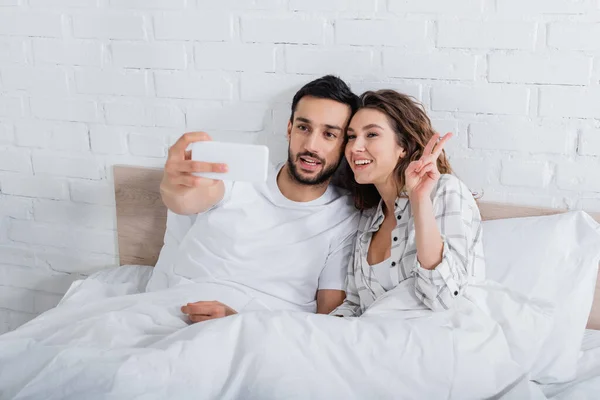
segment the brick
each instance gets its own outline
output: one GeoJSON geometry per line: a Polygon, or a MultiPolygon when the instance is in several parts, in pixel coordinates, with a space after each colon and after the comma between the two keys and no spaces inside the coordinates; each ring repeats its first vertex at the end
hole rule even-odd
{"type": "MultiPolygon", "coordinates": [[[[130,127],[129,142],[130,153],[137,156],[150,157],[166,157],[167,153],[168,145],[170,145],[170,139],[173,134],[173,130],[169,129],[153,127],[130,127]]],[[[177,134],[178,138],[181,134],[177,134]]]]}
{"type": "Polygon", "coordinates": [[[35,117],[42,119],[81,122],[97,122],[100,118],[97,108],[97,104],[92,101],[80,99],[52,98],[45,97],[43,98],[31,98],[30,101],[32,113],[35,117]]]}
{"type": "Polygon", "coordinates": [[[600,158],[586,158],[580,157],[574,161],[567,161],[559,163],[557,169],[557,186],[561,189],[566,190],[581,191],[600,192],[600,181],[599,177],[600,165],[600,158]]]}
{"type": "Polygon", "coordinates": [[[20,11],[11,11],[5,10],[0,15],[0,35],[10,35],[34,37],[62,37],[62,32],[61,17],[59,14],[28,11],[24,12],[20,11]]]}
{"type": "Polygon", "coordinates": [[[195,60],[197,69],[204,70],[221,70],[251,72],[274,72],[276,68],[276,57],[277,49],[274,45],[256,44],[216,43],[210,43],[200,43],[195,46],[195,60]]]}
{"type": "Polygon", "coordinates": [[[475,76],[476,60],[475,56],[458,53],[423,53],[417,54],[400,52],[386,49],[383,53],[383,65],[384,71],[388,76],[406,78],[438,79],[443,80],[474,80],[475,76]]]}
{"type": "Polygon", "coordinates": [[[528,122],[512,121],[504,121],[502,122],[479,122],[470,124],[469,128],[470,134],[470,138],[469,142],[470,148],[477,149],[502,150],[533,153],[567,154],[570,148],[570,143],[572,136],[572,132],[568,129],[562,126],[555,126],[547,124],[538,125],[528,122]]]}
{"type": "Polygon", "coordinates": [[[263,122],[268,111],[267,106],[248,103],[226,105],[220,108],[210,107],[191,107],[187,113],[187,119],[188,129],[199,130],[213,130],[236,131],[257,132],[262,130],[264,126],[263,122]]]}
{"type": "Polygon", "coordinates": [[[216,100],[231,100],[233,87],[231,81],[223,75],[216,73],[191,74],[186,72],[181,72],[177,73],[155,73],[155,84],[157,97],[172,98],[216,100]]]}
{"type": "Polygon", "coordinates": [[[58,274],[43,270],[21,267],[12,265],[0,264],[0,282],[7,286],[51,293],[63,294],[67,291],[74,279],[73,277],[65,274],[58,274]]]}
{"type": "Polygon", "coordinates": [[[9,238],[17,242],[51,246],[79,250],[83,250],[100,253],[115,253],[115,239],[114,232],[110,231],[101,231],[93,229],[88,229],[68,227],[25,221],[12,220],[9,229],[9,238]]]}
{"type": "Polygon", "coordinates": [[[32,173],[31,156],[29,150],[25,149],[10,148],[8,149],[0,149],[0,171],[8,171],[19,172],[32,173]]]}
{"type": "Polygon", "coordinates": [[[34,312],[34,296],[35,292],[27,289],[18,288],[6,286],[0,286],[0,303],[3,307],[11,310],[31,313],[34,312]]]}
{"type": "Polygon", "coordinates": [[[414,97],[417,101],[421,99],[421,90],[419,85],[402,82],[393,82],[375,81],[377,82],[360,80],[356,81],[352,80],[347,81],[350,86],[352,91],[358,95],[360,95],[367,91],[375,91],[385,89],[391,89],[403,94],[414,97]]]}
{"type": "Polygon", "coordinates": [[[15,39],[6,37],[2,37],[0,40],[0,63],[18,63],[22,64],[26,62],[25,43],[23,40],[15,39]]]}
{"type": "Polygon", "coordinates": [[[0,117],[7,117],[12,118],[24,115],[23,114],[23,106],[20,98],[12,96],[0,96],[0,117]]]}
{"type": "Polygon", "coordinates": [[[281,43],[310,44],[322,44],[324,41],[324,30],[325,24],[323,20],[317,19],[284,18],[266,17],[242,16],[241,19],[241,37],[244,42],[281,43]]]}
{"type": "Polygon", "coordinates": [[[34,203],[34,219],[39,222],[72,225],[76,227],[86,227],[112,230],[116,229],[116,215],[113,207],[97,205],[74,203],[67,201],[39,200],[34,203]]]}
{"type": "Polygon", "coordinates": [[[4,85],[4,90],[24,90],[34,95],[56,95],[63,96],[67,95],[69,91],[67,81],[67,76],[64,70],[56,67],[44,68],[38,68],[18,66],[19,67],[9,67],[1,68],[0,71],[4,85]]]}
{"type": "Polygon", "coordinates": [[[123,95],[128,96],[146,96],[148,93],[146,72],[133,70],[119,71],[96,71],[95,70],[79,70],[75,72],[75,78],[78,93],[91,94],[123,95]]]}
{"type": "Polygon", "coordinates": [[[3,193],[18,196],[55,199],[66,199],[69,197],[67,184],[65,180],[50,177],[30,176],[25,176],[20,174],[0,176],[0,186],[3,193]]]}
{"type": "Polygon", "coordinates": [[[87,126],[83,123],[27,120],[17,122],[15,128],[17,143],[20,146],[60,150],[85,151],[89,151],[89,139],[87,126]]]}
{"type": "Polygon", "coordinates": [[[423,13],[446,14],[454,15],[467,13],[470,14],[477,14],[481,12],[483,4],[482,0],[461,0],[449,2],[444,0],[402,0],[400,1],[391,1],[388,3],[389,11],[396,13],[423,13]]]}
{"type": "Polygon", "coordinates": [[[127,100],[114,99],[106,103],[103,106],[105,113],[106,122],[111,125],[134,125],[149,126],[153,125],[153,119],[144,104],[127,100]]]}
{"type": "Polygon", "coordinates": [[[132,8],[145,10],[148,9],[181,9],[185,7],[186,0],[110,0],[110,6],[116,8],[132,8]]]}
{"type": "Polygon", "coordinates": [[[347,11],[377,11],[377,0],[331,0],[327,1],[315,0],[290,0],[289,7],[291,11],[307,11],[311,12],[322,11],[338,11],[342,10],[347,11]]]}
{"type": "Polygon", "coordinates": [[[251,1],[229,0],[222,0],[218,2],[215,2],[211,0],[198,0],[196,1],[198,9],[207,10],[218,10],[222,11],[225,10],[229,11],[236,10],[266,10],[270,11],[279,10],[287,10],[287,0],[255,0],[251,1]]]}
{"type": "Polygon", "coordinates": [[[66,41],[59,39],[33,38],[32,43],[34,57],[36,64],[53,64],[83,66],[95,66],[100,67],[102,64],[102,44],[96,42],[80,41],[66,41]]]}
{"type": "Polygon", "coordinates": [[[462,157],[450,156],[450,163],[456,176],[466,184],[471,191],[480,193],[482,189],[488,190],[491,187],[496,186],[500,168],[499,163],[495,160],[491,158],[476,158],[471,156],[467,157],[462,157]]]}
{"type": "Polygon", "coordinates": [[[31,219],[32,213],[32,199],[15,196],[12,196],[4,194],[0,194],[0,217],[4,217],[7,216],[12,218],[23,219],[31,219]]]}
{"type": "Polygon", "coordinates": [[[104,205],[109,205],[111,206],[115,204],[115,199],[114,186],[104,181],[74,180],[69,183],[70,189],[70,197],[73,202],[93,204],[104,205]]]}
{"type": "Polygon", "coordinates": [[[144,21],[142,16],[125,14],[121,15],[105,15],[98,12],[88,15],[75,15],[72,17],[73,21],[73,28],[74,36],[78,38],[105,39],[141,40],[146,38],[144,27],[144,21]]]}
{"type": "Polygon", "coordinates": [[[15,142],[14,128],[11,124],[0,121],[0,144],[11,144],[15,142]]]}
{"type": "Polygon", "coordinates": [[[462,21],[459,23],[455,21],[439,21],[438,26],[437,43],[438,47],[463,48],[494,49],[514,49],[531,50],[534,48],[536,33],[536,27],[535,23],[526,22],[462,21]]]}
{"type": "Polygon", "coordinates": [[[242,73],[240,83],[241,99],[244,101],[265,102],[276,101],[291,102],[294,95],[301,87],[310,81],[310,78],[304,75],[295,75],[247,73],[242,73]]]}
{"type": "Polygon", "coordinates": [[[564,50],[580,50],[595,51],[600,50],[600,42],[598,39],[600,36],[600,24],[596,23],[576,22],[555,22],[548,25],[548,45],[553,48],[564,50]]]}
{"type": "Polygon", "coordinates": [[[99,125],[90,127],[90,139],[92,152],[99,154],[124,154],[128,152],[127,143],[127,130],[123,128],[99,125]]]}
{"type": "Polygon", "coordinates": [[[149,108],[150,112],[154,118],[154,122],[156,126],[163,127],[185,127],[185,115],[181,108],[174,105],[163,104],[165,105],[155,105],[149,108]]]}
{"type": "Polygon", "coordinates": [[[113,58],[113,65],[117,67],[126,68],[178,69],[185,69],[187,64],[186,52],[184,44],[174,43],[161,43],[157,42],[151,43],[117,43],[113,42],[111,45],[113,58]]]}
{"type": "Polygon", "coordinates": [[[543,188],[547,186],[552,176],[552,171],[547,162],[523,161],[504,161],[502,164],[502,168],[500,180],[502,184],[512,186],[543,188]]]}
{"type": "Polygon", "coordinates": [[[327,1],[317,0],[290,0],[289,5],[290,10],[295,11],[306,11],[310,12],[325,11],[334,11],[336,12],[341,10],[348,11],[363,11],[367,12],[372,11],[377,11],[377,0],[331,0],[327,1]]]}
{"type": "Polygon", "coordinates": [[[370,19],[368,20],[338,20],[335,24],[335,40],[337,44],[376,46],[386,46],[416,48],[422,49],[430,46],[427,41],[427,21],[404,21],[400,23],[396,20],[382,20],[370,19]]]}
{"type": "MultiPolygon", "coordinates": [[[[581,133],[579,138],[578,153],[581,155],[596,156],[600,156],[600,129],[584,129],[581,133]]],[[[599,177],[600,180],[600,174],[599,177]]]]}
{"type": "Polygon", "coordinates": [[[525,2],[518,0],[498,0],[497,7],[499,12],[506,13],[513,15],[514,13],[523,14],[531,14],[535,15],[544,14],[584,14],[593,9],[593,4],[588,0],[569,1],[561,0],[529,0],[525,2]]]}
{"type": "Polygon", "coordinates": [[[338,74],[344,74],[357,76],[368,75],[373,75],[376,69],[372,50],[366,49],[354,49],[348,50],[336,48],[329,49],[300,46],[291,46],[286,48],[285,56],[286,64],[286,72],[291,73],[318,74],[328,74],[334,71],[338,74]]]}
{"type": "Polygon", "coordinates": [[[31,249],[22,245],[14,244],[8,245],[0,245],[0,258],[3,264],[8,264],[14,266],[36,267],[35,252],[31,249]]]}
{"type": "Polygon", "coordinates": [[[232,23],[231,16],[225,13],[179,13],[167,13],[160,15],[154,17],[154,34],[157,40],[173,40],[190,41],[194,40],[206,42],[217,41],[227,41],[231,39],[232,35],[232,23]]]}
{"type": "Polygon", "coordinates": [[[129,137],[129,145],[131,154],[136,155],[150,157],[166,157],[167,149],[167,137],[153,136],[132,133],[129,137]]]}
{"type": "Polygon", "coordinates": [[[600,118],[600,88],[596,87],[585,88],[567,87],[542,87],[540,90],[540,99],[539,112],[541,116],[560,117],[591,118],[600,118]]]}
{"type": "Polygon", "coordinates": [[[452,111],[472,113],[518,115],[528,115],[529,94],[529,90],[524,87],[501,85],[490,85],[478,87],[452,86],[435,86],[432,90],[432,109],[438,111],[452,111]]]}
{"type": "Polygon", "coordinates": [[[49,249],[40,250],[36,252],[37,257],[40,261],[40,266],[49,267],[58,272],[77,273],[90,273],[111,266],[118,266],[118,258],[113,254],[103,254],[91,253],[87,251],[77,251],[73,249],[66,251],[63,249],[55,249],[53,250],[49,249]]]}
{"type": "Polygon", "coordinates": [[[536,55],[530,54],[513,54],[509,55],[501,54],[494,54],[489,57],[489,82],[527,83],[550,84],[581,85],[585,85],[589,83],[591,74],[592,58],[584,55],[578,54],[536,55]]]}
{"type": "Polygon", "coordinates": [[[33,163],[33,167],[36,174],[43,174],[90,179],[101,179],[104,174],[103,169],[99,163],[93,159],[75,156],[69,156],[58,154],[35,153],[32,155],[33,163]]]}
{"type": "Polygon", "coordinates": [[[97,0],[29,0],[29,4],[34,7],[68,7],[93,8],[97,6],[97,0]]]}
{"type": "Polygon", "coordinates": [[[115,125],[149,126],[172,127],[181,127],[185,126],[185,116],[181,108],[173,104],[155,104],[148,104],[137,102],[116,100],[104,105],[107,123],[115,125]]]}

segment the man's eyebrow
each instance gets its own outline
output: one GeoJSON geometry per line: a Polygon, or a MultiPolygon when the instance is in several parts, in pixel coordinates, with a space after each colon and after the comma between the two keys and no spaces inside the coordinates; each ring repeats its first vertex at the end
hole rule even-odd
{"type": "MultiPolygon", "coordinates": [[[[323,125],[328,129],[342,131],[342,128],[336,125],[326,124],[323,125]]],[[[312,124],[312,122],[310,119],[303,117],[296,117],[296,120],[302,122],[310,124],[312,124]]]]}

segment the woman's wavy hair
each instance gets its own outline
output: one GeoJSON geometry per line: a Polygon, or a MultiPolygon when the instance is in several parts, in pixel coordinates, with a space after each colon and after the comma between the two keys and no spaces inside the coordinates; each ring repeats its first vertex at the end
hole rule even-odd
{"type": "MultiPolygon", "coordinates": [[[[405,180],[404,172],[410,163],[420,158],[427,143],[435,133],[429,118],[424,110],[422,105],[410,97],[392,90],[380,90],[378,91],[368,91],[361,95],[360,100],[359,110],[365,108],[378,110],[384,113],[388,118],[389,123],[396,135],[396,141],[406,152],[406,156],[399,159],[395,169],[399,193],[404,192],[405,180]]],[[[373,184],[359,184],[355,181],[353,173],[346,159],[340,171],[340,178],[341,186],[351,191],[356,207],[361,210],[372,208],[379,204],[381,196],[373,184]]],[[[444,151],[437,160],[437,165],[441,174],[451,174],[452,170],[444,151]]]]}

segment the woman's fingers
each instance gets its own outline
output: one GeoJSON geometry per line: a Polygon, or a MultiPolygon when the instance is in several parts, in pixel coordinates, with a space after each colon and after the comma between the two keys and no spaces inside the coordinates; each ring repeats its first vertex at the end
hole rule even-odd
{"type": "Polygon", "coordinates": [[[434,147],[438,140],[440,136],[440,135],[436,133],[431,138],[424,149],[423,154],[424,157],[429,156],[432,152],[434,148],[434,147]]]}
{"type": "Polygon", "coordinates": [[[447,141],[453,137],[453,134],[449,132],[438,142],[433,153],[433,157],[437,159],[440,156],[447,141]]]}
{"type": "Polygon", "coordinates": [[[439,174],[439,172],[435,163],[430,163],[421,168],[419,172],[419,177],[422,178],[429,173],[431,177],[435,177],[435,175],[439,174]]]}

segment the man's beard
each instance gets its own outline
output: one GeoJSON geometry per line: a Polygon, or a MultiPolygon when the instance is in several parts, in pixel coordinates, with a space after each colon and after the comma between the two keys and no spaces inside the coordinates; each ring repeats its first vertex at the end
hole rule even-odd
{"type": "Polygon", "coordinates": [[[323,167],[320,173],[313,177],[307,178],[302,176],[296,165],[293,161],[293,157],[289,148],[288,149],[288,162],[290,176],[299,183],[305,185],[321,185],[327,182],[332,177],[340,163],[339,160],[335,165],[328,166],[323,159],[310,152],[298,153],[295,160],[299,160],[301,156],[307,156],[318,160],[323,167]]]}

